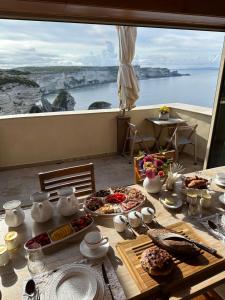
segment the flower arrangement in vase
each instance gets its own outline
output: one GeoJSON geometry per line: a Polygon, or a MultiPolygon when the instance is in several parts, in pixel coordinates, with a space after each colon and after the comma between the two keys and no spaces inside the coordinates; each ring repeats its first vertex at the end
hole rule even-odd
{"type": "Polygon", "coordinates": [[[141,163],[146,176],[143,182],[143,187],[150,193],[157,193],[161,190],[164,179],[168,171],[169,167],[169,160],[163,160],[153,155],[146,155],[143,159],[141,163]]]}
{"type": "Polygon", "coordinates": [[[159,119],[162,120],[167,120],[169,119],[169,115],[170,109],[168,106],[164,105],[160,107],[159,110],[159,119]]]}

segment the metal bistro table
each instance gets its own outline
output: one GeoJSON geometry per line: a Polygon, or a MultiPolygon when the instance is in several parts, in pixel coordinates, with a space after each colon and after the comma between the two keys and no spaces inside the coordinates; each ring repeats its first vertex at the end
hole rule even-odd
{"type": "Polygon", "coordinates": [[[153,125],[154,137],[155,135],[156,141],[154,146],[157,146],[158,150],[159,148],[159,142],[164,128],[167,127],[174,127],[174,131],[176,127],[182,124],[185,124],[186,122],[186,121],[180,118],[170,118],[167,120],[161,120],[158,118],[146,118],[145,120],[153,125]]]}

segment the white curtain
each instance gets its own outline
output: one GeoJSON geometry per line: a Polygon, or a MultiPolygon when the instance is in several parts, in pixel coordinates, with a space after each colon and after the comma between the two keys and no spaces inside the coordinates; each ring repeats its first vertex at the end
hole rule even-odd
{"type": "Polygon", "coordinates": [[[124,109],[130,110],[135,107],[135,102],[139,96],[139,87],[138,82],[132,63],[135,53],[135,45],[137,33],[137,28],[129,26],[117,26],[118,37],[119,41],[119,54],[120,66],[119,66],[117,82],[118,86],[118,94],[120,101],[120,107],[123,111],[124,109]]]}

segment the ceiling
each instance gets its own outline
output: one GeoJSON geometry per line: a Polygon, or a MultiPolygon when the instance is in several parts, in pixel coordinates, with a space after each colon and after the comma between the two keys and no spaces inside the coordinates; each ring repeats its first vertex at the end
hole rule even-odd
{"type": "Polygon", "coordinates": [[[136,1],[116,0],[115,1],[97,0],[93,1],[89,0],[0,0],[0,18],[7,18],[37,19],[48,20],[58,20],[91,23],[126,24],[149,26],[202,29],[225,31],[225,1],[217,0],[157,0],[147,1],[140,0],[136,1]]]}

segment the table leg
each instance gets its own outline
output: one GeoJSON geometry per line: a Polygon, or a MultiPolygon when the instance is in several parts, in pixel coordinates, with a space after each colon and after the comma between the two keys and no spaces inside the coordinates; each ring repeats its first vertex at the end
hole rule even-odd
{"type": "Polygon", "coordinates": [[[160,142],[159,142],[162,132],[162,126],[157,126],[157,125],[153,123],[153,129],[155,140],[155,144],[154,142],[153,148],[156,147],[159,152],[160,149],[160,142]],[[157,133],[157,127],[159,127],[159,131],[157,133]]]}
{"type": "Polygon", "coordinates": [[[167,143],[166,145],[166,149],[169,150],[170,145],[171,147],[172,142],[172,138],[175,131],[178,125],[173,126],[175,127],[170,126],[172,127],[168,127],[168,131],[169,129],[173,129],[172,134],[168,137],[170,137],[170,139],[167,143]]]}

